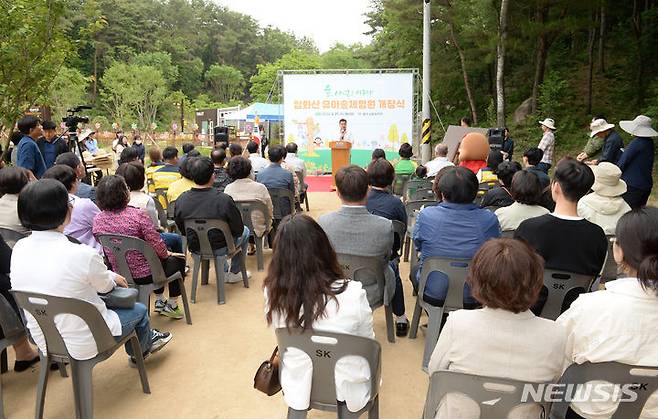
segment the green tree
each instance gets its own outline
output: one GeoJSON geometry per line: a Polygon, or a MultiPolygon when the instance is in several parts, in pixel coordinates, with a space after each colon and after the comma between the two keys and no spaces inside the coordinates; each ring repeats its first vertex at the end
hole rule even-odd
{"type": "MultiPolygon", "coordinates": [[[[66,8],[66,0],[13,0],[0,3],[0,75],[0,132],[12,129],[15,122],[28,107],[34,104],[38,98],[43,97],[59,70],[69,51],[63,19],[66,8]]],[[[5,150],[8,142],[5,137],[3,144],[5,150]]]]}
{"type": "Polygon", "coordinates": [[[172,63],[172,59],[170,54],[162,51],[155,52],[149,52],[136,55],[132,60],[132,64],[152,67],[158,69],[164,78],[169,88],[172,88],[179,78],[179,68],[172,63]]]}
{"type": "Polygon", "coordinates": [[[250,92],[253,101],[267,101],[280,102],[281,98],[275,84],[277,80],[279,70],[288,70],[311,69],[320,68],[320,58],[316,53],[300,50],[295,50],[286,54],[274,63],[258,65],[258,72],[250,80],[251,85],[250,92]]]}
{"type": "Polygon", "coordinates": [[[368,67],[368,62],[360,57],[363,53],[363,47],[359,44],[348,46],[339,43],[334,45],[331,49],[320,56],[321,67],[325,69],[359,69],[368,67]]]}
{"type": "Polygon", "coordinates": [[[214,98],[223,103],[227,103],[240,98],[243,94],[245,80],[239,69],[226,65],[213,64],[207,71],[205,75],[205,79],[207,86],[213,94],[214,98]]]}
{"type": "Polygon", "coordinates": [[[87,103],[87,89],[89,84],[90,78],[84,76],[79,70],[62,66],[51,84],[48,92],[42,100],[43,103],[51,107],[53,121],[57,121],[66,115],[66,110],[75,106],[87,103]]]}

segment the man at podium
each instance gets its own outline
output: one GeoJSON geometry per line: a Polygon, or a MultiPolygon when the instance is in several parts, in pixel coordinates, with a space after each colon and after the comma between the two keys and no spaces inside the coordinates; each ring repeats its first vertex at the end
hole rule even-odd
{"type": "Polygon", "coordinates": [[[339,121],[339,130],[338,141],[346,141],[352,143],[352,138],[351,134],[352,133],[347,130],[347,120],[343,118],[342,117],[339,121]]]}

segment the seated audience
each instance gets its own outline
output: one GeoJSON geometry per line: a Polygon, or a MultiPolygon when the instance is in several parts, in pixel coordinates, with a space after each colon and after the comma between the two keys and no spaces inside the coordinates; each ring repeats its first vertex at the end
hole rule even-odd
{"type": "Polygon", "coordinates": [[[29,171],[20,167],[15,166],[0,168],[0,228],[4,228],[24,234],[31,232],[22,225],[18,216],[17,206],[19,194],[30,180],[29,175],[29,171]]]}
{"type": "Polygon", "coordinates": [[[75,196],[79,181],[75,172],[69,167],[65,165],[56,165],[44,172],[43,179],[54,179],[62,183],[69,193],[69,202],[73,207],[71,213],[70,222],[64,227],[64,234],[72,237],[76,239],[81,243],[93,248],[100,254],[102,254],[102,247],[97,241],[93,234],[93,220],[100,210],[90,199],[75,196]]]}
{"type": "Polygon", "coordinates": [[[182,166],[186,159],[190,156],[187,155],[196,148],[195,147],[194,144],[190,143],[184,143],[182,146],[182,151],[183,153],[178,162],[178,167],[182,166]]]}
{"type": "MultiPolygon", "coordinates": [[[[5,298],[18,318],[21,318],[21,312],[13,296],[10,292],[12,285],[10,281],[10,263],[12,250],[0,235],[0,295],[5,298]]],[[[27,334],[12,345],[15,352],[14,372],[22,372],[27,370],[33,365],[39,362],[40,358],[38,352],[30,345],[27,334]]],[[[5,338],[0,328],[0,339],[5,338]]]]}
{"type": "MultiPolygon", "coordinates": [[[[516,230],[514,236],[529,243],[545,259],[545,268],[595,277],[601,272],[607,253],[608,243],[602,228],[578,216],[577,203],[590,189],[594,182],[594,176],[589,166],[573,159],[563,159],[557,164],[551,188],[552,197],[556,204],[555,212],[523,221],[516,230]]],[[[539,314],[544,303],[548,290],[544,287],[534,311],[539,314]]],[[[563,311],[577,296],[579,291],[575,290],[565,297],[563,311]]]]}
{"type": "MultiPolygon", "coordinates": [[[[147,181],[153,182],[153,173],[163,167],[164,163],[162,157],[162,152],[159,147],[151,147],[149,150],[149,156],[150,162],[149,166],[145,168],[145,174],[147,181]]],[[[148,192],[153,194],[155,191],[154,185],[149,185],[148,192]]]]}
{"type": "Polygon", "coordinates": [[[164,165],[153,172],[152,177],[154,184],[154,189],[168,189],[171,184],[172,183],[181,178],[180,169],[178,163],[178,151],[175,147],[169,146],[162,151],[162,155],[164,160],[164,165]]]}
{"type": "Polygon", "coordinates": [[[211,157],[214,167],[214,182],[213,187],[217,189],[221,192],[224,192],[226,187],[230,184],[233,180],[228,173],[225,167],[226,163],[226,153],[224,149],[218,148],[211,152],[211,157]]]}
{"type": "Polygon", "coordinates": [[[258,144],[254,141],[249,141],[246,147],[249,154],[248,159],[250,160],[253,172],[257,174],[260,170],[268,166],[269,166],[270,162],[259,154],[258,149],[258,144]]]}
{"type": "MultiPolygon", "coordinates": [[[[417,288],[424,260],[430,257],[442,257],[470,259],[487,239],[500,237],[500,228],[497,218],[492,212],[479,208],[474,202],[478,189],[478,182],[474,173],[465,166],[443,168],[439,179],[434,184],[435,193],[443,201],[436,206],[426,207],[418,214],[413,233],[414,246],[420,253],[420,263],[411,273],[411,280],[417,288]]],[[[428,277],[423,297],[426,302],[438,306],[443,305],[448,289],[448,279],[443,273],[433,272],[428,277]]],[[[464,284],[464,304],[470,307],[478,303],[471,298],[469,286],[464,284]]]]}
{"type": "Polygon", "coordinates": [[[139,162],[123,163],[118,167],[115,174],[123,177],[130,191],[130,200],[128,205],[132,207],[142,209],[148,215],[156,229],[160,226],[160,223],[155,205],[154,200],[150,195],[144,192],[145,170],[143,166],[139,162]]]}
{"type": "Polygon", "coordinates": [[[286,162],[287,152],[286,148],[283,146],[283,160],[281,163],[281,167],[291,173],[293,177],[295,200],[298,209],[299,208],[300,196],[300,191],[302,190],[300,184],[299,179],[295,172],[295,168],[286,162]]]}
{"type": "MultiPolygon", "coordinates": [[[[184,193],[178,198],[175,208],[175,220],[179,230],[188,238],[188,247],[191,252],[198,252],[200,248],[198,238],[193,231],[185,231],[185,220],[192,219],[210,219],[223,221],[228,224],[236,246],[242,248],[242,251],[246,256],[250,231],[242,222],[241,213],[230,196],[213,187],[214,179],[214,166],[211,160],[206,157],[190,159],[188,169],[190,178],[194,181],[195,185],[188,191],[184,193]]],[[[212,248],[216,255],[227,254],[226,242],[222,232],[211,230],[208,234],[212,248]]],[[[240,254],[231,259],[230,271],[226,274],[226,282],[231,283],[242,281],[240,254]]]]}
{"type": "Polygon", "coordinates": [[[622,170],[622,179],[627,185],[627,191],[624,195],[624,198],[631,208],[635,209],[647,204],[653,185],[653,168],[655,151],[653,137],[658,137],[658,132],[651,127],[652,122],[651,118],[643,115],[639,115],[633,121],[620,121],[619,124],[622,129],[633,136],[633,139],[625,149],[617,163],[618,167],[622,170]]]}
{"type": "Polygon", "coordinates": [[[139,161],[139,157],[138,150],[130,146],[123,149],[120,155],[120,157],[118,161],[118,165],[119,165],[136,161],[139,161]]]}
{"type": "Polygon", "coordinates": [[[613,235],[618,221],[621,216],[631,210],[630,206],[626,202],[621,196],[627,191],[626,183],[620,179],[622,172],[616,165],[608,162],[602,162],[596,166],[592,166],[595,178],[592,188],[593,192],[580,199],[578,203],[578,214],[591,222],[600,226],[604,231],[606,235],[613,235]]]}
{"type": "Polygon", "coordinates": [[[183,193],[191,189],[194,185],[194,181],[190,178],[189,169],[189,163],[192,159],[200,157],[194,157],[190,154],[196,150],[192,150],[188,155],[186,160],[181,164],[179,165],[181,178],[175,181],[170,184],[167,190],[167,202],[170,203],[176,201],[179,196],[183,193]]]}
{"type": "Polygon", "coordinates": [[[506,207],[513,204],[514,200],[510,192],[510,188],[513,177],[517,171],[521,170],[519,163],[506,161],[498,165],[496,174],[499,185],[487,191],[484,195],[481,203],[481,207],[506,207]]]}
{"type": "Polygon", "coordinates": [[[428,161],[425,165],[428,171],[427,177],[433,177],[443,168],[449,166],[454,166],[454,164],[447,159],[448,152],[449,150],[447,144],[440,143],[435,146],[435,159],[428,161]]]}
{"type": "MultiPolygon", "coordinates": [[[[606,290],[580,295],[570,308],[557,319],[557,323],[567,328],[566,367],[570,364],[609,362],[651,367],[658,367],[658,334],[655,329],[658,319],[658,210],[653,206],[630,211],[621,217],[616,227],[616,240],[613,248],[615,260],[623,270],[625,277],[605,283],[606,290]]],[[[576,415],[566,417],[600,418],[609,419],[617,408],[616,402],[602,401],[573,402],[571,408],[576,415]]],[[[658,418],[658,394],[653,393],[648,400],[639,419],[658,418]]]]}
{"type": "Polygon", "coordinates": [[[417,163],[411,160],[413,153],[412,146],[408,143],[404,143],[399,147],[399,152],[400,160],[395,164],[394,168],[397,175],[410,175],[414,173],[417,167],[417,163]]]}
{"type": "Polygon", "coordinates": [[[55,164],[58,165],[62,164],[70,167],[75,171],[77,176],[80,181],[77,189],[76,196],[89,199],[96,203],[96,188],[84,182],[87,174],[85,166],[79,157],[74,152],[68,152],[59,155],[56,159],[55,164]]]}
{"type": "Polygon", "coordinates": [[[427,177],[427,169],[426,167],[422,165],[418,165],[418,167],[416,167],[416,169],[412,178],[419,179],[423,179],[427,177]]]}
{"type": "Polygon", "coordinates": [[[502,153],[498,150],[490,150],[487,159],[486,166],[479,170],[477,174],[478,180],[481,183],[486,183],[495,182],[499,180],[497,175],[498,171],[498,167],[503,161],[503,157],[502,153]]]}
{"type": "Polygon", "coordinates": [[[497,217],[502,231],[511,231],[516,230],[521,222],[531,218],[538,217],[549,213],[549,210],[540,205],[541,199],[541,186],[537,177],[534,172],[520,170],[513,175],[510,192],[514,202],[511,205],[500,208],[494,212],[497,217]]]}
{"type": "Polygon", "coordinates": [[[541,162],[543,155],[543,151],[538,148],[531,148],[526,151],[523,156],[523,160],[525,168],[525,170],[533,172],[539,179],[542,190],[550,185],[550,177],[542,170],[536,166],[541,162]]]}
{"type": "Polygon", "coordinates": [[[301,182],[296,173],[301,173],[303,178],[305,178],[307,174],[307,171],[305,163],[301,158],[297,157],[298,148],[297,144],[293,143],[288,143],[285,148],[286,150],[286,155],[284,163],[293,170],[295,178],[298,182],[296,186],[297,186],[297,192],[300,196],[305,193],[308,187],[305,183],[301,185],[301,182]]]}
{"type": "Polygon", "coordinates": [[[377,148],[373,150],[371,157],[372,161],[374,161],[380,158],[385,159],[386,159],[386,154],[384,150],[380,148],[377,148]]]}
{"type": "MultiPolygon", "coordinates": [[[[11,259],[11,277],[13,289],[87,301],[95,306],[105,321],[111,333],[118,340],[130,333],[136,331],[144,356],[161,350],[172,338],[171,334],[150,328],[147,308],[139,302],[131,309],[108,309],[97,293],[109,293],[113,288],[129,286],[125,278],[107,270],[102,258],[96,251],[88,247],[69,242],[63,232],[66,225],[70,220],[72,208],[69,204],[69,194],[61,183],[52,179],[44,179],[27,186],[20,196],[18,204],[20,218],[25,227],[33,231],[31,236],[18,242],[14,247],[11,259]]],[[[78,360],[89,360],[97,354],[95,341],[83,320],[73,315],[63,314],[56,317],[55,322],[71,356],[78,360]]],[[[46,353],[45,339],[42,332],[34,318],[26,311],[27,325],[32,337],[42,352],[46,353]]],[[[134,363],[132,348],[129,341],[124,348],[134,363]]]]}
{"type": "MultiPolygon", "coordinates": [[[[184,276],[185,260],[171,253],[182,253],[182,247],[168,250],[166,245],[147,214],[141,209],[128,206],[130,199],[129,190],[123,177],[115,175],[103,177],[99,183],[97,192],[99,208],[103,211],[94,218],[93,231],[94,235],[110,234],[134,237],[145,241],[152,246],[157,255],[161,259],[165,274],[169,276],[178,271],[184,276]]],[[[178,304],[178,298],[181,294],[180,286],[178,280],[168,283],[169,295],[168,301],[164,296],[164,287],[154,290],[156,296],[155,311],[172,319],[182,319],[183,315],[182,311],[178,304]]],[[[128,264],[135,283],[140,284],[147,284],[153,282],[149,264],[142,254],[135,252],[129,252],[127,256],[128,264]]],[[[118,271],[117,259],[108,249],[104,249],[113,270],[118,271]]]]}
{"type": "MultiPolygon", "coordinates": [[[[259,201],[266,205],[268,210],[268,216],[271,221],[273,214],[273,207],[271,198],[266,187],[250,178],[250,174],[252,169],[250,160],[240,156],[231,158],[229,162],[228,167],[228,173],[231,178],[235,180],[227,186],[224,192],[236,201],[243,201],[254,200],[259,201]]],[[[252,221],[255,234],[260,237],[270,229],[271,225],[265,225],[265,215],[257,211],[252,212],[252,221]]]]}
{"type": "Polygon", "coordinates": [[[285,149],[279,145],[274,145],[269,147],[268,157],[269,157],[271,164],[267,167],[259,171],[259,172],[255,179],[260,183],[264,184],[268,189],[277,188],[287,189],[294,193],[295,191],[294,175],[282,167],[282,163],[285,156],[285,149]]]}
{"type": "Polygon", "coordinates": [[[229,150],[230,157],[241,156],[243,152],[243,149],[241,145],[237,143],[230,143],[228,147],[228,152],[229,150]]]}
{"type": "MultiPolygon", "coordinates": [[[[512,379],[530,383],[543,383],[554,382],[561,376],[566,339],[566,329],[553,321],[537,317],[529,310],[539,294],[543,283],[543,261],[526,243],[510,239],[494,239],[484,244],[474,256],[467,279],[474,296],[483,307],[476,310],[459,310],[450,313],[433,352],[428,368],[429,375],[437,371],[446,370],[477,375],[512,379]]],[[[456,393],[449,393],[440,403],[436,418],[480,418],[479,406],[472,399],[456,393]]],[[[542,417],[542,408],[538,405],[526,405],[516,408],[508,417],[513,419],[542,417]]]]}
{"type": "MultiPolygon", "coordinates": [[[[360,282],[346,280],[325,231],[308,215],[294,215],[285,219],[278,231],[268,272],[264,282],[266,322],[273,328],[293,328],[310,329],[350,334],[374,339],[372,311],[360,282]]],[[[312,362],[305,353],[295,348],[291,348],[281,355],[280,380],[286,404],[293,409],[303,411],[309,408],[312,379],[312,362]]],[[[348,356],[337,361],[335,370],[336,398],[339,402],[345,402],[348,410],[355,412],[364,407],[370,398],[370,371],[367,362],[360,357],[348,356]]]]}
{"type": "MultiPolygon", "coordinates": [[[[384,159],[379,159],[370,163],[367,170],[370,189],[367,198],[366,209],[372,214],[392,220],[397,220],[407,226],[407,215],[405,207],[401,200],[391,194],[391,188],[395,175],[394,169],[390,162],[384,159]]],[[[391,304],[393,312],[397,318],[396,325],[396,335],[400,337],[406,336],[408,331],[408,322],[405,312],[404,294],[399,269],[400,257],[399,253],[402,238],[395,235],[389,264],[395,275],[396,286],[394,295],[391,304]]]]}

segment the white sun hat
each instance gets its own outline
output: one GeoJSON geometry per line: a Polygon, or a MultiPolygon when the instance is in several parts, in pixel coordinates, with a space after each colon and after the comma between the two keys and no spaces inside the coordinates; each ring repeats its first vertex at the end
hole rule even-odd
{"type": "Polygon", "coordinates": [[[90,129],[84,129],[86,130],[82,131],[78,138],[79,141],[83,141],[93,133],[95,132],[90,129]]]}
{"type": "Polygon", "coordinates": [[[547,118],[542,121],[539,121],[539,124],[545,126],[550,129],[552,130],[556,130],[555,125],[555,121],[551,118],[547,118]]]}
{"type": "Polygon", "coordinates": [[[605,119],[594,119],[590,125],[590,128],[591,132],[590,137],[594,137],[597,133],[603,132],[615,127],[615,125],[613,124],[608,123],[605,119]]]}
{"type": "Polygon", "coordinates": [[[620,121],[619,124],[622,129],[632,135],[639,137],[654,137],[658,136],[658,132],[653,129],[651,125],[652,121],[649,117],[642,115],[638,115],[634,120],[630,121],[620,121]]]}
{"type": "Polygon", "coordinates": [[[591,166],[593,172],[595,176],[595,181],[591,189],[602,196],[611,197],[615,197],[620,196],[627,191],[627,184],[621,179],[622,171],[614,164],[608,162],[604,162],[595,166],[591,166]]]}

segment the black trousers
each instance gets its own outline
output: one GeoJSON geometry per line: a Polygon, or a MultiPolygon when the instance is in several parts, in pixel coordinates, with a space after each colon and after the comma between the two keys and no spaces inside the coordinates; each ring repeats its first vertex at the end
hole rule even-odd
{"type": "MultiPolygon", "coordinates": [[[[171,256],[161,262],[166,276],[169,277],[179,271],[184,278],[185,270],[185,260],[181,258],[171,256]]],[[[170,299],[181,295],[181,289],[178,281],[173,281],[168,284],[169,294],[170,299]]],[[[134,280],[136,284],[143,285],[148,284],[153,282],[152,276],[151,275],[141,278],[135,278],[134,280]]],[[[160,294],[164,292],[164,287],[154,290],[155,293],[160,294]]]]}
{"type": "Polygon", "coordinates": [[[646,205],[649,197],[651,193],[651,190],[645,190],[636,188],[629,185],[627,187],[627,192],[622,195],[623,198],[632,209],[639,208],[646,205]]]}

